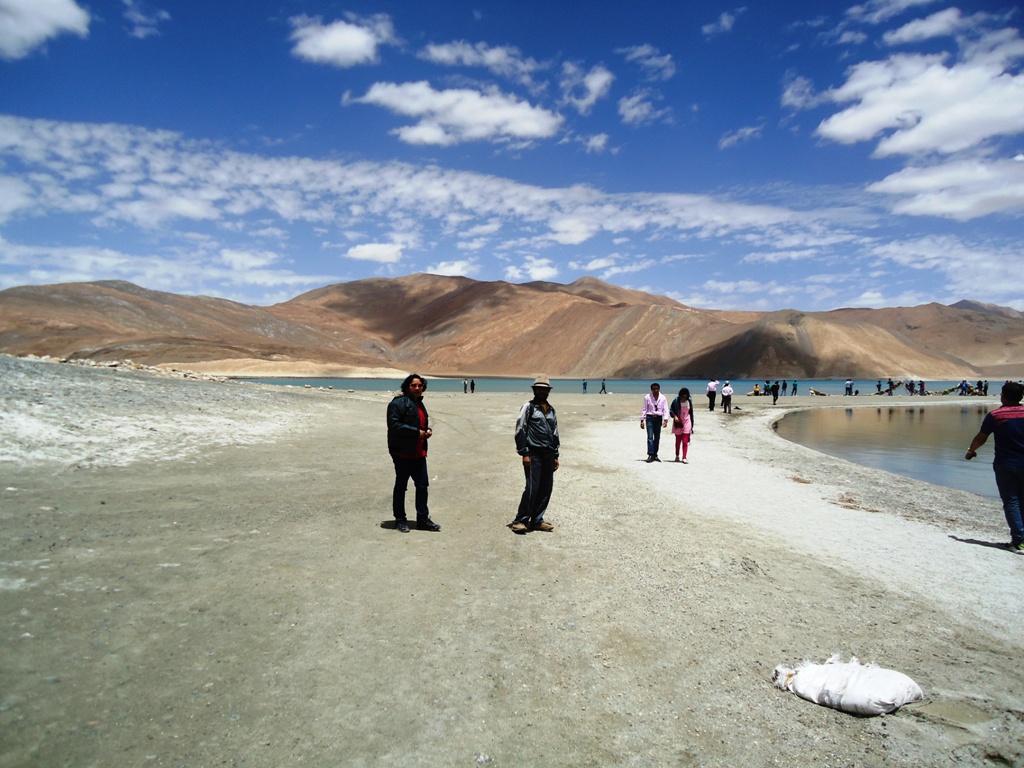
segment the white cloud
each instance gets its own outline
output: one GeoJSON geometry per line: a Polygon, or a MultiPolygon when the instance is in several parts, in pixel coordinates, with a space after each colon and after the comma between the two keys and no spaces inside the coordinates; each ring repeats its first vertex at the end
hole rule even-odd
{"type": "Polygon", "coordinates": [[[883,36],[884,43],[891,46],[919,42],[933,38],[953,35],[965,26],[965,20],[960,10],[954,7],[943,10],[923,19],[916,19],[895,30],[888,31],[883,36]]]}
{"type": "Polygon", "coordinates": [[[84,38],[88,35],[90,15],[73,0],[0,0],[0,58],[11,60],[23,58],[50,39],[62,34],[74,34],[84,38]]]}
{"type": "Polygon", "coordinates": [[[846,13],[847,17],[859,22],[871,24],[879,24],[905,12],[910,9],[930,5],[938,0],[870,0],[868,2],[850,7],[846,13]]]}
{"type": "Polygon", "coordinates": [[[1019,247],[1014,249],[972,245],[952,236],[931,236],[903,241],[890,241],[877,245],[873,250],[875,256],[913,269],[938,272],[945,275],[947,291],[951,300],[987,295],[990,301],[1020,309],[1024,308],[1024,272],[1020,269],[1021,255],[1019,247]]]}
{"type": "Polygon", "coordinates": [[[492,89],[482,92],[466,89],[435,90],[425,81],[411,83],[375,83],[363,97],[346,99],[346,103],[362,103],[384,107],[398,114],[421,118],[418,124],[397,129],[394,133],[405,143],[448,146],[468,141],[488,141],[531,140],[547,138],[555,134],[564,120],[561,116],[492,89]]]}
{"type": "Polygon", "coordinates": [[[869,141],[882,134],[875,151],[876,156],[937,152],[948,154],[975,147],[991,139],[1024,133],[1024,76],[1007,72],[997,52],[994,61],[958,63],[947,67],[944,55],[897,55],[883,61],[861,63],[851,68],[843,85],[829,92],[828,97],[836,103],[855,103],[821,122],[817,129],[818,135],[842,143],[869,141]]]}
{"type": "Polygon", "coordinates": [[[161,9],[151,7],[142,0],[122,0],[125,7],[124,16],[132,25],[130,35],[138,39],[144,39],[152,35],[159,34],[158,27],[160,23],[170,20],[171,16],[168,12],[161,9]]]}
{"type": "Polygon", "coordinates": [[[533,75],[547,66],[523,55],[515,46],[490,46],[483,42],[472,44],[466,41],[456,41],[445,44],[429,44],[417,54],[420,58],[438,64],[450,66],[474,66],[483,67],[495,74],[529,86],[533,86],[533,75]]]}
{"type": "Polygon", "coordinates": [[[350,16],[348,21],[338,21],[325,25],[321,19],[302,15],[290,19],[293,29],[290,39],[295,43],[292,52],[294,56],[316,63],[328,64],[343,68],[364,64],[375,63],[378,59],[378,50],[381,45],[397,43],[392,22],[386,14],[379,14],[366,19],[350,16]]]}
{"type": "Polygon", "coordinates": [[[451,261],[443,261],[431,266],[428,266],[425,271],[430,274],[449,276],[471,276],[480,272],[480,268],[479,264],[472,260],[455,260],[451,261]]]}
{"type": "Polygon", "coordinates": [[[550,259],[533,256],[528,256],[520,266],[510,265],[506,267],[505,272],[506,279],[513,281],[527,279],[535,281],[547,281],[552,280],[558,276],[559,272],[558,268],[550,259]]]}
{"type": "Polygon", "coordinates": [[[719,140],[718,145],[719,149],[725,149],[761,136],[764,125],[744,127],[725,135],[719,140]]]}
{"type": "Polygon", "coordinates": [[[868,191],[896,196],[898,200],[893,206],[893,211],[900,214],[941,216],[963,221],[998,212],[1024,210],[1024,163],[1013,160],[961,160],[927,167],[913,167],[904,169],[868,186],[868,191]]]}
{"type": "Polygon", "coordinates": [[[592,259],[586,262],[574,261],[570,261],[568,266],[572,269],[585,272],[592,273],[615,266],[616,258],[610,256],[608,257],[601,257],[592,259]]]}
{"type": "Polygon", "coordinates": [[[402,246],[394,243],[368,243],[353,246],[343,255],[347,258],[364,261],[371,261],[383,264],[394,264],[400,262],[402,258],[402,246]]]}
{"type": "Polygon", "coordinates": [[[673,77],[676,71],[676,66],[670,54],[661,54],[659,49],[648,44],[636,46],[618,49],[616,52],[624,55],[627,61],[638,63],[647,74],[648,80],[659,81],[667,80],[673,77]]]}
{"type": "Polygon", "coordinates": [[[606,133],[602,133],[586,137],[582,137],[581,139],[588,153],[601,153],[606,150],[610,137],[606,133]]]}
{"type": "MultiPolygon", "coordinates": [[[[700,29],[704,35],[709,37],[731,31],[736,21],[737,16],[728,12],[723,12],[715,22],[703,25],[700,29]]],[[[745,9],[742,8],[737,10],[737,14],[742,13],[745,9]]]]}
{"type": "Polygon", "coordinates": [[[611,72],[601,65],[596,65],[586,73],[576,64],[568,62],[563,63],[561,85],[564,102],[572,106],[582,115],[589,114],[596,102],[606,97],[615,78],[611,72]]]}
{"type": "Polygon", "coordinates": [[[649,89],[642,89],[627,97],[623,97],[618,103],[618,113],[626,125],[639,126],[649,124],[662,119],[667,119],[671,113],[670,108],[659,109],[654,105],[653,100],[660,97],[649,89]]]}

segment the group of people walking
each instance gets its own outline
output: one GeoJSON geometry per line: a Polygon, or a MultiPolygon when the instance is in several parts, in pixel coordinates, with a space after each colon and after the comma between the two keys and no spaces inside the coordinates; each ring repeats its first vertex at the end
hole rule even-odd
{"type": "Polygon", "coordinates": [[[672,433],[675,437],[675,462],[688,463],[688,453],[690,440],[694,430],[694,409],[689,389],[685,387],[681,388],[670,406],[665,396],[661,394],[660,383],[651,383],[650,393],[645,396],[640,418],[641,429],[647,429],[647,463],[660,462],[659,456],[661,429],[671,419],[672,433]]]}

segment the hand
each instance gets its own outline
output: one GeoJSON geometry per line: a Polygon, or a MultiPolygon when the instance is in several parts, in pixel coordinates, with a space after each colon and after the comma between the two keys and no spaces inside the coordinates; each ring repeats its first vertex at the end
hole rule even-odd
{"type": "Polygon", "coordinates": [[[531,459],[529,455],[524,455],[522,458],[522,462],[525,467],[529,467],[531,464],[531,459]]]}
{"type": "Polygon", "coordinates": [[[559,467],[559,462],[558,458],[554,458],[554,471],[557,471],[559,467]]]}
{"type": "Polygon", "coordinates": [[[968,450],[965,455],[965,460],[970,460],[977,456],[976,451],[969,449],[968,450]]]}

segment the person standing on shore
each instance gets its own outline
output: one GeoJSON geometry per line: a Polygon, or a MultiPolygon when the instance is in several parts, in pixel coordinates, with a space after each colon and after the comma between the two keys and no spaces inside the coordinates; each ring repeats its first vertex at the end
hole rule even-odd
{"type": "Polygon", "coordinates": [[[603,377],[601,383],[601,388],[599,392],[599,394],[607,394],[606,383],[606,381],[603,377]]]}
{"type": "Polygon", "coordinates": [[[779,395],[780,387],[778,379],[770,386],[769,390],[772,396],[773,400],[773,405],[776,405],[779,395]]]}
{"type": "Polygon", "coordinates": [[[468,383],[466,379],[464,378],[462,383],[463,383],[464,394],[469,392],[468,391],[468,383]]]}
{"type": "Polygon", "coordinates": [[[707,385],[707,395],[709,403],[709,411],[713,412],[715,408],[715,404],[719,382],[716,378],[712,378],[707,385]]]}
{"type": "Polygon", "coordinates": [[[663,424],[668,420],[668,404],[665,396],[660,393],[660,384],[653,382],[650,386],[650,393],[645,396],[640,419],[641,430],[646,428],[647,436],[647,463],[660,462],[658,455],[660,444],[660,434],[663,424]]]}
{"type": "Polygon", "coordinates": [[[1024,523],[1021,506],[1024,495],[1024,407],[1020,404],[1024,396],[1024,385],[1016,382],[1006,382],[1001,391],[1001,407],[989,412],[983,419],[979,433],[975,436],[965,455],[965,460],[971,460],[977,455],[977,451],[987,440],[989,435],[995,435],[995,445],[993,466],[997,488],[1002,502],[1006,521],[1010,529],[1011,541],[1007,548],[1019,554],[1024,554],[1024,523]]]}
{"type": "Polygon", "coordinates": [[[670,414],[673,420],[672,433],[676,436],[675,447],[675,461],[680,462],[680,447],[681,449],[682,463],[687,464],[688,447],[694,424],[693,413],[693,406],[689,389],[684,387],[679,390],[678,395],[670,406],[670,414]]]}
{"type": "Polygon", "coordinates": [[[410,531],[405,509],[405,497],[409,479],[413,480],[415,488],[415,505],[418,529],[438,532],[442,528],[432,521],[429,515],[428,500],[427,442],[432,435],[427,410],[423,402],[423,395],[427,386],[425,379],[416,374],[410,374],[401,385],[402,394],[394,398],[387,407],[387,436],[388,448],[395,467],[395,481],[393,491],[393,513],[398,531],[405,533],[410,531]]]}
{"type": "Polygon", "coordinates": [[[475,394],[476,385],[475,380],[476,379],[471,379],[470,382],[470,394],[475,394]]]}
{"type": "Polygon", "coordinates": [[[585,378],[582,382],[582,392],[585,396],[587,394],[588,384],[587,380],[585,378]]]}
{"type": "Polygon", "coordinates": [[[508,527],[515,533],[522,534],[535,530],[550,532],[554,527],[543,519],[553,488],[553,473],[558,470],[560,441],[555,409],[547,401],[551,388],[549,378],[539,375],[532,386],[533,398],[522,406],[516,422],[515,439],[517,453],[521,456],[525,477],[525,486],[515,519],[508,527]]]}
{"type": "Polygon", "coordinates": [[[734,390],[729,381],[726,380],[721,392],[722,398],[723,413],[731,413],[731,407],[732,397],[734,393],[734,390]]]}
{"type": "Polygon", "coordinates": [[[797,381],[793,381],[791,385],[791,396],[795,396],[797,395],[798,383],[797,381]]]}

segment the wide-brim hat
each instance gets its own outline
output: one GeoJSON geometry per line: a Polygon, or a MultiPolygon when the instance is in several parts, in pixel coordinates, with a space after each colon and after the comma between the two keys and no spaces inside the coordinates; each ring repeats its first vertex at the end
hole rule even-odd
{"type": "Polygon", "coordinates": [[[552,387],[550,381],[547,376],[539,375],[535,379],[531,387],[545,387],[551,389],[552,387]]]}

